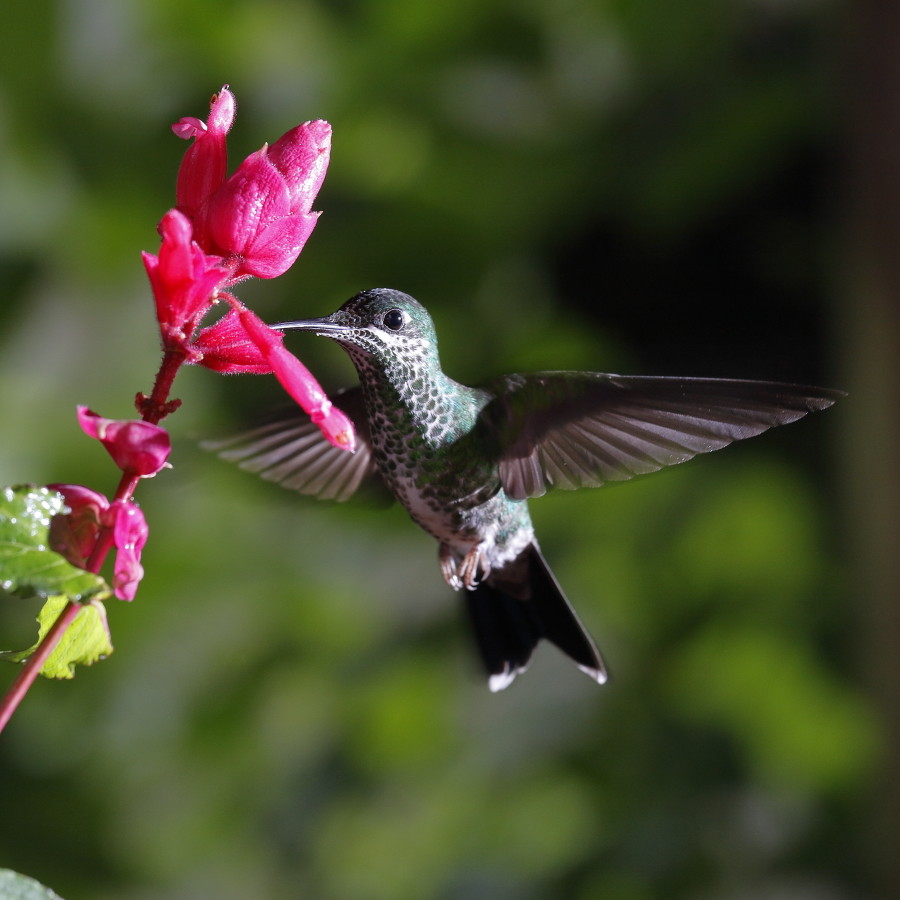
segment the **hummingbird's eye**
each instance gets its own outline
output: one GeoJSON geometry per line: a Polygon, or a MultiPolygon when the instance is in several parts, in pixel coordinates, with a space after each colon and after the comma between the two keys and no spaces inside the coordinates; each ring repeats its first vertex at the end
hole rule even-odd
{"type": "Polygon", "coordinates": [[[386,312],[382,320],[384,327],[391,331],[398,331],[405,325],[405,317],[403,311],[395,308],[386,312]]]}

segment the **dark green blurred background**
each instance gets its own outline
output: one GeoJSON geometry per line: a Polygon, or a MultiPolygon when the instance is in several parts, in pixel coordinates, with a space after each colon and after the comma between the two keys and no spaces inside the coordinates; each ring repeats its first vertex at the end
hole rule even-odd
{"type": "MultiPolygon", "coordinates": [[[[508,0],[288,2],[284,0],[33,0],[6,6],[0,48],[0,483],[69,481],[113,491],[113,465],[76,427],[75,404],[129,418],[133,393],[151,387],[159,344],[139,251],[157,249],[155,223],[172,203],[182,144],[168,129],[182,115],[205,116],[209,94],[228,81],[239,101],[231,164],[300,121],[321,116],[334,124],[332,166],[316,207],[325,211],[297,266],[284,277],[239,292],[268,321],[326,314],[363,287],[395,286],[425,301],[437,320],[446,371],[469,383],[505,371],[563,368],[807,381],[848,388],[852,396],[833,410],[750,443],[628,485],[536,500],[532,510],[545,553],[611,664],[614,680],[601,690],[547,646],[509,692],[490,696],[472,656],[457,600],[439,578],[435,545],[395,508],[387,512],[304,501],[202,454],[195,438],[232,431],[246,412],[282,402],[272,380],[186,370],[175,387],[185,406],[171,420],[174,467],[140,489],[150,527],[145,581],[134,604],[110,607],[116,655],[68,683],[38,683],[0,740],[0,862],[43,880],[70,900],[193,898],[714,900],[888,897],[900,884],[896,863],[897,550],[896,286],[900,26],[893,3],[798,0],[508,0]]],[[[338,347],[297,335],[289,343],[330,388],[353,382],[354,372],[338,347]]],[[[4,648],[29,644],[34,610],[7,601],[0,613],[4,648]]]]}

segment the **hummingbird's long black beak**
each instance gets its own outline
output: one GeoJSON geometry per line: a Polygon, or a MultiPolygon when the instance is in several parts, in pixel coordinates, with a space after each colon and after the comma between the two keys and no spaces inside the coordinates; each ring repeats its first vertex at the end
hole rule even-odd
{"type": "Polygon", "coordinates": [[[333,322],[331,316],[319,318],[286,322],[271,325],[270,327],[276,330],[286,331],[287,330],[303,330],[312,331],[321,335],[327,335],[340,333],[348,329],[344,326],[333,322]]]}

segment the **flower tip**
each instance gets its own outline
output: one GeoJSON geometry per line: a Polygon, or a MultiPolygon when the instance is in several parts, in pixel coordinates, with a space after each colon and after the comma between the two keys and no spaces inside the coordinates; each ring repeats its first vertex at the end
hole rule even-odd
{"type": "Polygon", "coordinates": [[[329,143],[331,138],[332,130],[330,123],[324,120],[313,120],[305,123],[305,126],[317,142],[321,144],[329,143]]]}
{"type": "Polygon", "coordinates": [[[211,98],[210,107],[210,115],[208,121],[208,127],[212,132],[223,135],[227,133],[234,121],[236,110],[236,99],[226,84],[211,98]]]}
{"type": "Polygon", "coordinates": [[[193,227],[189,218],[176,208],[172,208],[165,213],[158,225],[158,230],[162,238],[178,244],[189,245],[193,236],[193,227]]]}
{"type": "Polygon", "coordinates": [[[341,411],[325,401],[321,411],[311,413],[311,419],[318,427],[327,440],[336,448],[354,453],[356,449],[356,436],[351,420],[341,411]]]}
{"type": "Polygon", "coordinates": [[[346,430],[339,433],[334,436],[334,445],[351,453],[355,453],[357,448],[355,434],[352,430],[346,431],[346,430]]]}

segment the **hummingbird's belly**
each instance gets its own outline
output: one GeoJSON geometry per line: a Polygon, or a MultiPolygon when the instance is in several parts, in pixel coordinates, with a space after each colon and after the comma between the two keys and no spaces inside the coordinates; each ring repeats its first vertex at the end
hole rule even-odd
{"type": "Polygon", "coordinates": [[[438,498],[428,488],[422,489],[412,481],[396,484],[396,495],[414,521],[460,560],[476,547],[486,556],[495,569],[516,557],[533,540],[534,535],[526,502],[510,500],[501,490],[483,502],[468,503],[455,499],[448,503],[438,498]]]}

